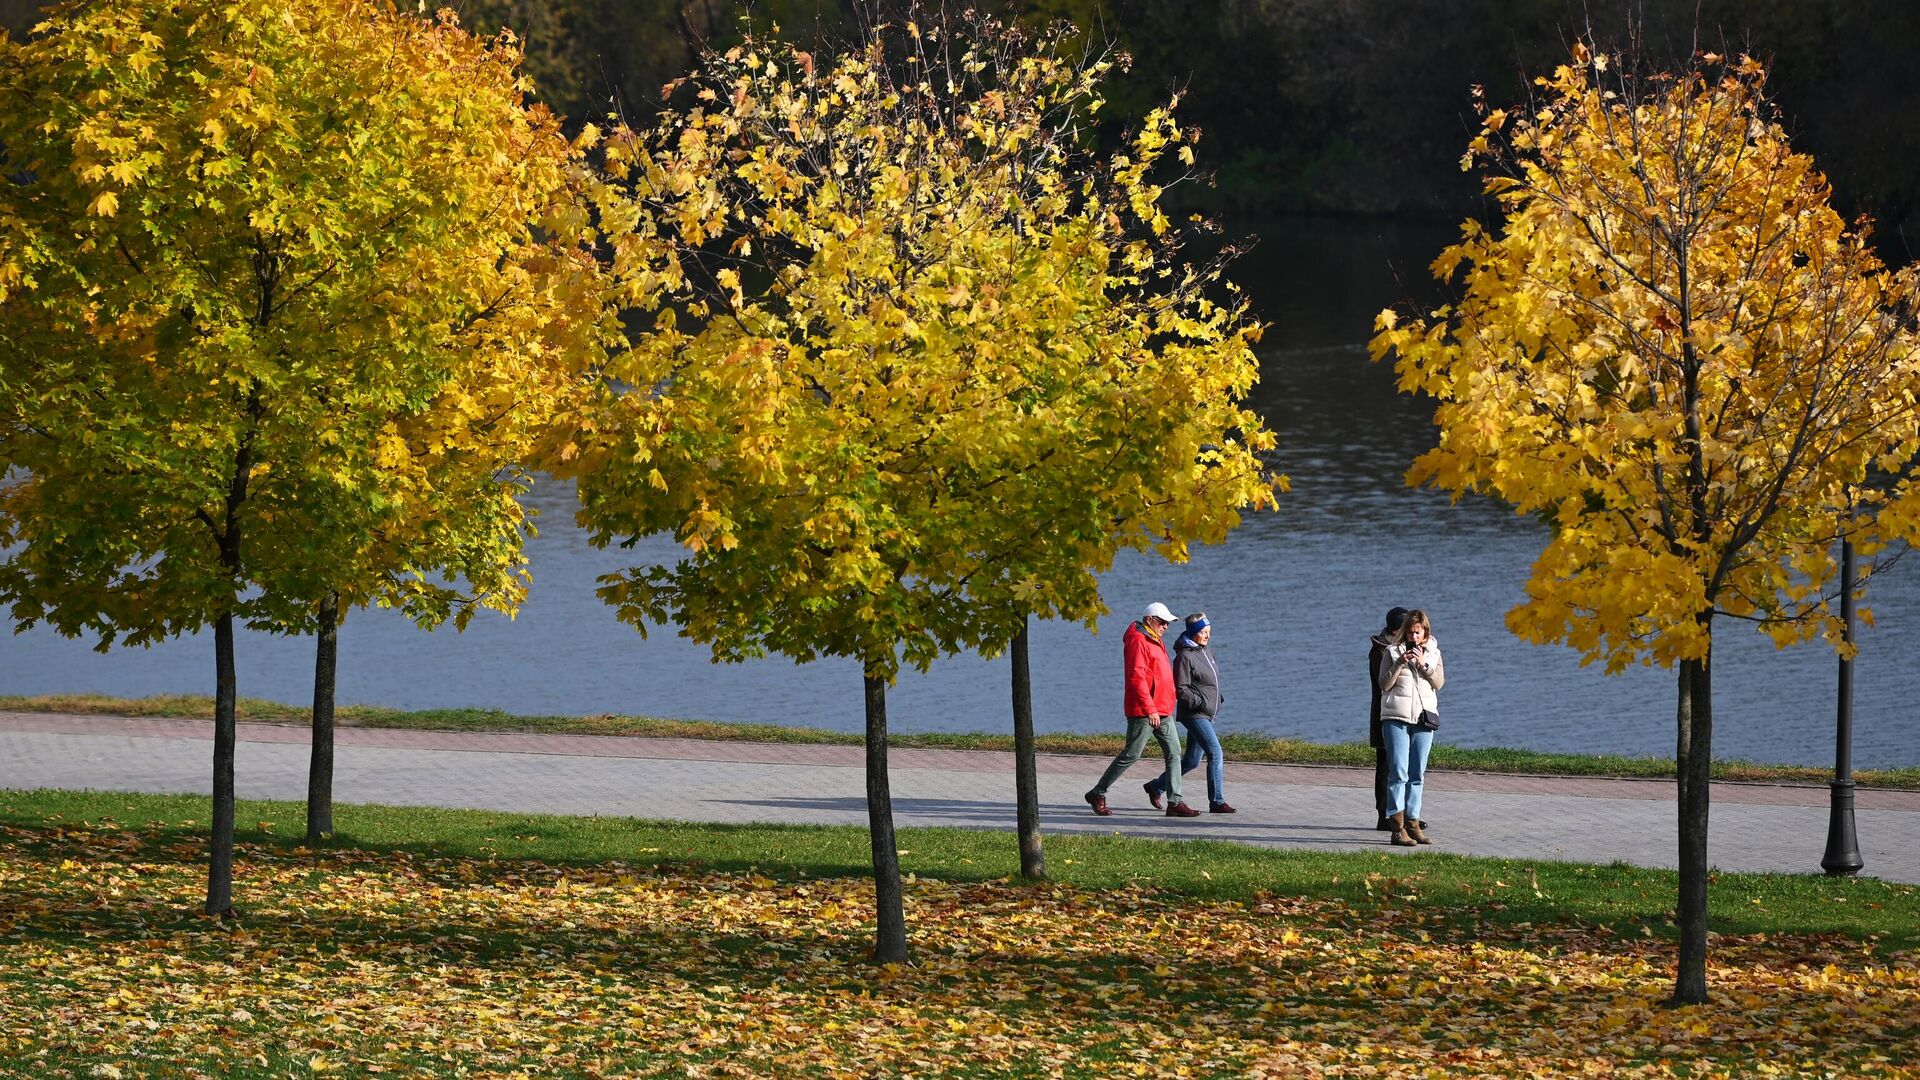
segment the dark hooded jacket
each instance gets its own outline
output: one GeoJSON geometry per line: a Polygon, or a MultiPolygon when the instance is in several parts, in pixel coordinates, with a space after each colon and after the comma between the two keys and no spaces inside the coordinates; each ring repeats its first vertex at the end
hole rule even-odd
{"type": "Polygon", "coordinates": [[[1209,647],[1198,643],[1183,635],[1175,645],[1174,678],[1178,699],[1177,718],[1183,721],[1193,716],[1216,717],[1222,701],[1217,663],[1209,647]]]}
{"type": "Polygon", "coordinates": [[[1388,636],[1383,633],[1371,636],[1368,663],[1371,708],[1368,734],[1369,746],[1378,748],[1384,745],[1381,724],[1381,688],[1379,678],[1380,662],[1390,642],[1388,636]]]}

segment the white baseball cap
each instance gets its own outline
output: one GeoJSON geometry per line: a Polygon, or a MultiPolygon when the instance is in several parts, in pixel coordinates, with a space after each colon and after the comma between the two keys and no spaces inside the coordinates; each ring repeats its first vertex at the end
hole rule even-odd
{"type": "Polygon", "coordinates": [[[1175,621],[1172,613],[1167,606],[1159,602],[1155,602],[1148,605],[1142,618],[1155,618],[1169,624],[1175,621]]]}

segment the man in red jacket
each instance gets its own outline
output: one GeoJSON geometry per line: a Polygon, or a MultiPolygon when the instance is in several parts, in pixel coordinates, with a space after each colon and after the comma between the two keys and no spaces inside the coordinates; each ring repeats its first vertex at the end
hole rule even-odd
{"type": "MultiPolygon", "coordinates": [[[[1162,640],[1164,630],[1174,619],[1166,605],[1156,602],[1148,606],[1141,620],[1128,626],[1123,643],[1125,688],[1123,708],[1127,718],[1127,740],[1124,749],[1110,764],[1097,785],[1084,796],[1096,815],[1111,815],[1106,793],[1117,779],[1142,756],[1149,732],[1158,743],[1165,761],[1168,805],[1164,812],[1171,817],[1197,817],[1200,812],[1186,805],[1181,794],[1179,761],[1182,750],[1174,717],[1176,694],[1171,663],[1162,640]]],[[[1149,802],[1157,809],[1163,804],[1151,784],[1145,786],[1149,802]]]]}

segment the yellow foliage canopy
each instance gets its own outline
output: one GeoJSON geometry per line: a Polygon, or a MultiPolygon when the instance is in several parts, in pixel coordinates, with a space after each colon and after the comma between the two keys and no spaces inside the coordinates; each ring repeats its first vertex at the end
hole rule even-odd
{"type": "Polygon", "coordinates": [[[0,185],[0,462],[25,478],[0,493],[0,544],[14,544],[0,579],[17,619],[140,642],[203,623],[223,609],[274,627],[300,628],[320,596],[403,605],[424,623],[471,614],[472,600],[511,610],[523,591],[519,462],[543,439],[550,416],[579,394],[581,369],[612,333],[579,189],[582,163],[545,109],[525,102],[514,40],[474,38],[448,18],[421,20],[368,0],[118,1],[60,8],[26,40],[0,42],[0,143],[24,181],[0,185]]]}
{"type": "Polygon", "coordinates": [[[1031,40],[980,20],[901,36],[885,29],[831,62],[760,37],[704,61],[649,132],[615,131],[605,151],[615,182],[600,194],[618,276],[657,319],[614,370],[635,392],[611,401],[598,438],[576,463],[587,520],[600,542],[672,530],[690,553],[676,567],[619,574],[603,592],[630,622],[674,620],[726,660],[770,649],[798,657],[852,655],[878,676],[964,646],[997,651],[1029,614],[1090,620],[1101,610],[1094,574],[1124,545],[1184,559],[1188,543],[1221,540],[1244,508],[1270,505],[1275,484],[1257,459],[1272,437],[1240,402],[1258,374],[1251,348],[1259,329],[1215,271],[1181,260],[1152,174],[1189,141],[1165,109],[1150,116],[1125,153],[1105,160],[1079,147],[1071,132],[1090,117],[1110,61],[1071,59],[1057,35],[1031,40]]]}
{"type": "Polygon", "coordinates": [[[1415,463],[1409,481],[1498,496],[1553,530],[1509,627],[1529,641],[1563,641],[1615,671],[1636,660],[1664,664],[1706,657],[1714,615],[1755,620],[1782,645],[1823,632],[1839,643],[1824,593],[1835,573],[1834,540],[1850,534],[1869,551],[1888,540],[1914,537],[1919,522],[1907,470],[1920,443],[1913,273],[1888,271],[1830,207],[1827,183],[1767,113],[1758,63],[1709,58],[1684,75],[1604,85],[1605,57],[1590,54],[1541,81],[1544,101],[1529,113],[1489,112],[1471,155],[1495,166],[1485,188],[1505,212],[1497,232],[1470,223],[1432,269],[1464,286],[1459,303],[1413,319],[1382,312],[1372,350],[1396,354],[1402,388],[1434,397],[1440,445],[1415,463]]]}

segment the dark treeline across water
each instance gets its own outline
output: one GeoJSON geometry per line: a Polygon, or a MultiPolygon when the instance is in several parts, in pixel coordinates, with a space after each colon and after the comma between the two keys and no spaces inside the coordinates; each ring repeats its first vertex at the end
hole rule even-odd
{"type": "MultiPolygon", "coordinates": [[[[1773,88],[1797,147],[1814,154],[1831,180],[1842,212],[1873,214],[1890,261],[1906,262],[1920,240],[1920,131],[1920,80],[1912,77],[1912,58],[1920,48],[1920,5],[1903,0],[1755,4],[1748,0],[1653,3],[1643,0],[1422,0],[1303,0],[1282,4],[1234,0],[981,0],[963,3],[1033,22],[1064,18],[1132,55],[1134,66],[1108,88],[1110,129],[1159,105],[1179,87],[1183,122],[1202,128],[1201,165],[1218,173],[1219,187],[1205,200],[1240,215],[1302,212],[1450,218],[1474,211],[1479,186],[1456,166],[1474,123],[1470,88],[1481,84],[1494,106],[1522,101],[1530,79],[1565,61],[1571,41],[1588,35],[1617,47],[1636,26],[1647,58],[1668,67],[1694,48],[1751,53],[1770,63],[1773,88]]],[[[846,40],[862,9],[928,18],[934,0],[588,0],[450,0],[466,25],[484,33],[511,26],[525,42],[526,63],[540,96],[574,126],[618,116],[642,124],[657,110],[660,86],[686,72],[699,42],[724,47],[738,37],[742,12],[817,51],[846,40]]],[[[0,25],[22,34],[33,22],[41,0],[0,0],[0,25]]]]}

